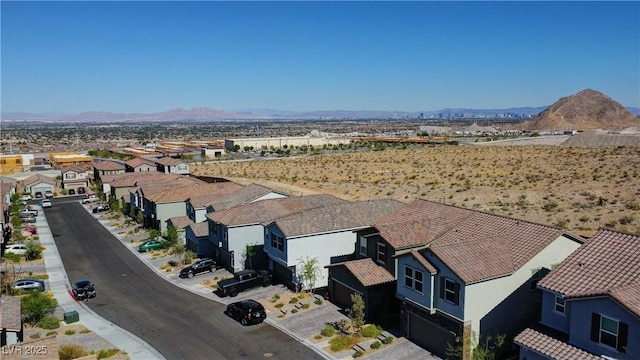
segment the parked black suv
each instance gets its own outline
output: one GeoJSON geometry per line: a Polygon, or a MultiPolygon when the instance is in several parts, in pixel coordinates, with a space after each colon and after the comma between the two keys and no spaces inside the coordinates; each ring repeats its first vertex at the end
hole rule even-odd
{"type": "Polygon", "coordinates": [[[212,272],[220,268],[215,262],[214,260],[206,258],[208,259],[201,259],[197,261],[191,265],[182,269],[179,274],[179,278],[191,278],[195,275],[205,272],[212,272]]]}
{"type": "Polygon", "coordinates": [[[229,304],[226,309],[225,314],[230,317],[240,321],[243,326],[255,323],[261,323],[265,320],[267,315],[265,310],[263,306],[258,302],[254,300],[244,300],[229,304]]]}
{"type": "Polygon", "coordinates": [[[83,279],[75,282],[73,285],[72,293],[77,300],[87,300],[91,298],[96,298],[96,291],[93,283],[87,279],[83,279]]]}

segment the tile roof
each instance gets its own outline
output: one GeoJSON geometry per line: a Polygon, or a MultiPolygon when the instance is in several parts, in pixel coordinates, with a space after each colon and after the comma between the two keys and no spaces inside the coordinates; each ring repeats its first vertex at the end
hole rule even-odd
{"type": "MultiPolygon", "coordinates": [[[[144,184],[157,183],[172,181],[185,176],[172,173],[167,174],[158,172],[124,172],[126,173],[101,176],[101,181],[111,185],[111,187],[126,187],[143,186],[144,184]]],[[[194,181],[190,178],[191,181],[194,181]]]]}
{"type": "Polygon", "coordinates": [[[199,222],[201,223],[196,223],[189,225],[195,236],[199,237],[203,237],[208,236],[209,233],[208,224],[207,222],[199,222]]]}
{"type": "Polygon", "coordinates": [[[125,164],[131,167],[135,168],[142,165],[146,165],[148,166],[155,167],[156,165],[154,161],[146,158],[140,157],[136,157],[136,158],[126,161],[125,164]]]}
{"type": "Polygon", "coordinates": [[[23,184],[28,185],[40,183],[44,183],[52,185],[56,185],[56,179],[52,177],[41,174],[36,174],[34,175],[29,177],[23,180],[23,184]]]}
{"type": "Polygon", "coordinates": [[[61,173],[63,174],[69,172],[82,173],[86,173],[90,171],[90,169],[89,167],[85,167],[78,165],[71,165],[73,166],[64,167],[61,169],[61,173]]]}
{"type": "Polygon", "coordinates": [[[177,166],[182,164],[186,164],[185,162],[179,159],[168,157],[163,157],[156,160],[156,163],[159,164],[166,166],[177,166]]]}
{"type": "Polygon", "coordinates": [[[468,284],[511,274],[552,242],[563,235],[580,242],[579,238],[568,235],[562,229],[499,215],[418,199],[413,203],[376,223],[376,227],[380,232],[381,236],[391,244],[402,248],[429,245],[428,250],[433,252],[442,261],[463,281],[468,284]],[[403,239],[397,234],[403,234],[404,228],[409,229],[407,239],[403,239]]]}
{"type": "Polygon", "coordinates": [[[365,287],[373,286],[393,282],[395,282],[395,277],[383,267],[376,264],[374,260],[370,258],[363,259],[355,260],[324,266],[329,267],[345,266],[348,271],[353,274],[356,279],[365,287]]]}
{"type": "Polygon", "coordinates": [[[280,217],[321,206],[347,203],[347,201],[330,195],[322,194],[305,196],[271,199],[262,200],[207,214],[206,217],[214,221],[225,225],[229,227],[243,225],[265,223],[271,222],[280,217]]]}
{"type": "Polygon", "coordinates": [[[435,275],[438,272],[434,265],[431,264],[427,259],[420,255],[420,254],[417,250],[413,250],[412,252],[411,250],[411,254],[431,275],[435,275]]]}
{"type": "Polygon", "coordinates": [[[122,164],[111,161],[102,161],[94,163],[93,167],[98,170],[106,171],[109,170],[125,170],[125,166],[122,164]]]}
{"type": "Polygon", "coordinates": [[[239,190],[219,197],[207,205],[211,204],[216,211],[224,210],[253,201],[270,193],[276,193],[286,195],[288,195],[257,184],[250,184],[239,190]]]}
{"type": "Polygon", "coordinates": [[[602,358],[581,349],[568,344],[564,342],[530,328],[523,331],[514,338],[514,343],[542,354],[552,359],[561,360],[576,360],[574,359],[588,360],[592,359],[594,360],[602,358]]]}
{"type": "Polygon", "coordinates": [[[192,185],[188,185],[180,187],[173,187],[164,191],[156,192],[149,195],[145,194],[145,197],[149,200],[158,203],[185,201],[190,198],[210,194],[226,194],[239,189],[243,186],[232,182],[223,182],[219,183],[209,183],[192,185]]]}
{"type": "Polygon", "coordinates": [[[4,296],[0,298],[0,329],[4,328],[11,331],[19,331],[22,329],[21,308],[21,298],[19,297],[4,296]]]}
{"type": "Polygon", "coordinates": [[[334,205],[325,206],[303,211],[279,218],[273,221],[287,238],[313,234],[353,230],[372,226],[377,220],[402,207],[404,204],[395,200],[386,199],[382,200],[372,200],[334,205]]]}
{"type": "Polygon", "coordinates": [[[171,222],[172,226],[176,228],[177,229],[183,229],[188,226],[195,223],[187,216],[179,216],[175,217],[172,217],[167,220],[167,222],[171,222]]]}
{"type": "Polygon", "coordinates": [[[636,315],[640,317],[640,236],[607,229],[603,229],[588,240],[539,282],[538,286],[564,295],[566,299],[596,296],[611,296],[636,315]]]}

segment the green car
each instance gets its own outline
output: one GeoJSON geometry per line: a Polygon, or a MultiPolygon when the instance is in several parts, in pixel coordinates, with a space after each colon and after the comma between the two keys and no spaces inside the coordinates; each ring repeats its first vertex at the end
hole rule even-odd
{"type": "Polygon", "coordinates": [[[167,247],[167,243],[166,241],[162,241],[155,239],[150,239],[143,242],[143,243],[139,245],[139,252],[147,252],[153,250],[163,249],[163,248],[167,247]]]}

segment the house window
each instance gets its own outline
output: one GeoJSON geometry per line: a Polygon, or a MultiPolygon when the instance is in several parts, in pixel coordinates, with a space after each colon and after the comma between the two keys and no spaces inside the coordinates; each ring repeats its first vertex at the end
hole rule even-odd
{"type": "Polygon", "coordinates": [[[360,255],[367,256],[367,239],[363,236],[361,236],[359,240],[359,244],[360,250],[359,249],[360,255]]]}
{"type": "Polygon", "coordinates": [[[76,174],[74,173],[66,173],[65,175],[65,179],[74,179],[76,178],[76,174]]]}
{"type": "Polygon", "coordinates": [[[441,278],[440,285],[440,297],[446,301],[454,304],[459,305],[460,284],[451,279],[447,278],[441,278]]]}
{"type": "Polygon", "coordinates": [[[423,272],[419,271],[405,265],[405,286],[411,288],[420,293],[422,293],[423,287],[423,272]]]}
{"type": "Polygon", "coordinates": [[[565,314],[565,299],[561,296],[555,296],[555,311],[562,314],[565,314]]]}
{"type": "Polygon", "coordinates": [[[387,252],[386,245],[382,243],[378,242],[377,245],[377,251],[376,260],[379,262],[386,263],[387,252]]]}
{"type": "Polygon", "coordinates": [[[285,250],[284,249],[284,241],[283,237],[277,235],[272,233],[271,236],[271,245],[272,247],[281,251],[285,250]]]}
{"type": "Polygon", "coordinates": [[[624,353],[626,352],[628,331],[628,325],[619,321],[601,314],[594,313],[592,314],[591,335],[591,340],[603,345],[613,348],[620,352],[624,353]]]}

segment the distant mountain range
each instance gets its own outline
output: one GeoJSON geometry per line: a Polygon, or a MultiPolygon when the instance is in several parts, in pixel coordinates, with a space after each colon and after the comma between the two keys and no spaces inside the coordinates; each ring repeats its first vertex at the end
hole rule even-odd
{"type": "MultiPolygon", "coordinates": [[[[68,122],[122,122],[126,121],[147,122],[202,121],[237,121],[246,120],[250,121],[271,120],[284,120],[299,119],[303,120],[380,119],[416,119],[459,118],[491,118],[496,117],[531,118],[549,107],[526,107],[498,109],[447,108],[435,111],[414,112],[400,111],[358,111],[338,110],[316,111],[291,111],[267,109],[247,109],[232,111],[225,111],[202,107],[198,107],[189,110],[181,109],[172,109],[167,111],[155,113],[115,113],[99,111],[94,111],[77,114],[49,113],[1,112],[2,121],[68,122]]],[[[630,112],[640,115],[640,108],[627,108],[630,112]]]]}

